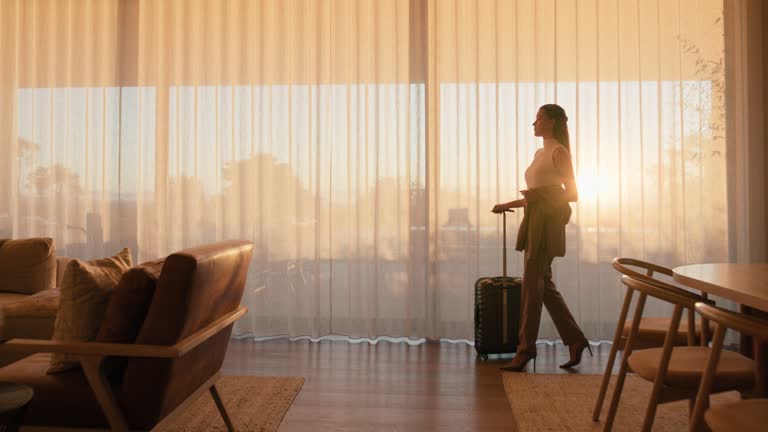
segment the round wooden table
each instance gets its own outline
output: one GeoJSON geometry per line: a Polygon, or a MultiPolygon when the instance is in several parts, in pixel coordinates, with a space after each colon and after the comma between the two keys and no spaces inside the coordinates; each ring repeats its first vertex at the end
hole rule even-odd
{"type": "Polygon", "coordinates": [[[689,287],[701,290],[710,294],[722,297],[748,307],[766,312],[768,312],[768,263],[744,264],[722,263],[715,263],[711,264],[696,264],[677,267],[673,269],[673,276],[674,280],[689,287]]]}
{"type": "Polygon", "coordinates": [[[26,406],[32,398],[34,394],[32,387],[22,384],[7,382],[0,382],[0,431],[17,431],[23,417],[26,406]]]}

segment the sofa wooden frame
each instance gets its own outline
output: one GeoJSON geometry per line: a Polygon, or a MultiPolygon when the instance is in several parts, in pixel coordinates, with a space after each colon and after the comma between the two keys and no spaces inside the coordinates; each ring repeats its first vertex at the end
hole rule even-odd
{"type": "MultiPolygon", "coordinates": [[[[130,430],[126,419],[116,399],[102,367],[104,360],[108,357],[175,358],[181,357],[232,324],[247,312],[247,307],[241,305],[239,308],[223,316],[197,332],[171,346],[90,342],[67,342],[52,340],[12,339],[0,344],[0,352],[28,354],[43,353],[66,353],[78,358],[81,364],[85,376],[109,424],[112,431],[126,432],[130,430]]],[[[208,389],[229,431],[235,430],[228,412],[215,385],[221,376],[218,371],[199,387],[170,413],[150,430],[157,430],[169,424],[208,389]]],[[[84,428],[74,428],[22,426],[22,431],[97,431],[106,429],[84,428]]]]}

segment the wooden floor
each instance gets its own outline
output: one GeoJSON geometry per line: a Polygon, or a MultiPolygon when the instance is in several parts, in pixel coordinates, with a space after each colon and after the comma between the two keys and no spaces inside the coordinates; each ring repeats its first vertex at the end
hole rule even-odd
{"type": "MultiPolygon", "coordinates": [[[[280,427],[280,432],[315,431],[514,431],[514,420],[503,389],[500,366],[510,359],[483,362],[478,360],[473,347],[464,344],[432,343],[410,346],[404,343],[380,342],[376,345],[333,341],[309,342],[282,339],[262,342],[232,340],[222,372],[231,375],[252,375],[301,376],[307,380],[280,427]]],[[[567,348],[562,345],[539,344],[536,373],[578,373],[601,374],[610,349],[608,343],[592,347],[594,358],[585,352],[582,364],[570,372],[557,368],[568,359],[567,348]]],[[[527,369],[532,372],[533,366],[530,362],[527,369]]]]}

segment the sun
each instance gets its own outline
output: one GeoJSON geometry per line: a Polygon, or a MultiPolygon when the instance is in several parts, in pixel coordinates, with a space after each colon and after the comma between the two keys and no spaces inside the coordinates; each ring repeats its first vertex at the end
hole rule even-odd
{"type": "Polygon", "coordinates": [[[597,200],[600,195],[605,193],[609,190],[610,186],[608,182],[609,180],[594,170],[584,170],[577,175],[576,180],[580,200],[592,202],[597,200]]]}

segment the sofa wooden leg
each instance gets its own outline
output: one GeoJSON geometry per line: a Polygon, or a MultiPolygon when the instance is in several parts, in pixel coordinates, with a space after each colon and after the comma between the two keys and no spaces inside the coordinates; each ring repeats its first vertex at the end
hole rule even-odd
{"type": "Polygon", "coordinates": [[[235,432],[235,429],[233,425],[229,414],[221,398],[214,383],[209,389],[212,397],[226,425],[229,432],[235,432]]]}
{"type": "Polygon", "coordinates": [[[85,375],[103,412],[109,423],[112,430],[120,432],[128,431],[128,425],[124,416],[111,390],[110,386],[102,368],[103,356],[81,356],[80,362],[85,375]]]}

